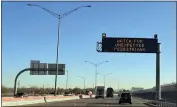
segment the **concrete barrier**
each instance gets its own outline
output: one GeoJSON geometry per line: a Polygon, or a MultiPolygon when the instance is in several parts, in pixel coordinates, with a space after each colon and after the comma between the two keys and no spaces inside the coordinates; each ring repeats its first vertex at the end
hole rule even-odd
{"type": "Polygon", "coordinates": [[[41,103],[45,103],[43,99],[39,100],[35,100],[31,101],[23,101],[9,102],[2,102],[2,106],[12,106],[25,105],[32,104],[41,103]]]}
{"type": "Polygon", "coordinates": [[[72,100],[79,99],[78,95],[76,98],[76,96],[74,97],[68,98],[64,98],[60,99],[62,98],[58,99],[47,99],[47,103],[48,102],[61,101],[72,100]]]}
{"type": "Polygon", "coordinates": [[[55,96],[51,97],[53,96],[47,96],[40,99],[28,100],[22,100],[14,101],[6,102],[2,102],[2,106],[13,106],[24,105],[33,104],[40,103],[44,103],[56,101],[61,101],[70,100],[79,99],[79,97],[77,96],[68,96],[64,97],[63,95],[63,97],[59,96],[53,97],[55,96]]]}

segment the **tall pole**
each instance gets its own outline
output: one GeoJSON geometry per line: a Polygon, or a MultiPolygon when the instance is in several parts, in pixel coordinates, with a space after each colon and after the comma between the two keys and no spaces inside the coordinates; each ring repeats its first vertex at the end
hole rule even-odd
{"type": "Polygon", "coordinates": [[[104,75],[100,73],[96,73],[99,74],[101,74],[103,76],[104,80],[104,86],[106,89],[106,76],[110,75],[111,74],[113,73],[106,74],[104,75]]]}
{"type": "Polygon", "coordinates": [[[56,91],[57,86],[57,82],[58,68],[58,55],[59,51],[58,53],[59,49],[59,41],[60,27],[60,23],[61,23],[60,19],[61,21],[60,16],[59,14],[58,27],[58,31],[57,44],[57,48],[56,61],[56,65],[57,71],[55,77],[55,94],[54,94],[56,97],[57,89],[56,91]]]}
{"type": "Polygon", "coordinates": [[[85,90],[85,78],[80,76],[76,76],[84,80],[84,92],[85,90]]]}
{"type": "Polygon", "coordinates": [[[87,62],[88,62],[92,64],[93,66],[94,64],[95,70],[95,93],[96,95],[97,87],[97,73],[98,75],[97,68],[98,66],[106,62],[107,62],[109,61],[104,61],[98,64],[95,64],[89,61],[84,61],[87,62]]]}
{"type": "Polygon", "coordinates": [[[95,65],[95,94],[96,96],[97,86],[97,65],[95,65]]]}
{"type": "Polygon", "coordinates": [[[105,85],[106,87],[106,75],[104,75],[104,86],[106,89],[105,85]]]}
{"type": "Polygon", "coordinates": [[[119,82],[118,84],[118,93],[119,91],[119,82]]]}
{"type": "Polygon", "coordinates": [[[33,4],[26,4],[29,6],[36,6],[44,10],[52,15],[58,19],[58,35],[57,44],[57,48],[56,63],[56,71],[57,69],[55,76],[55,91],[54,96],[56,96],[57,89],[56,91],[57,86],[57,82],[58,68],[58,58],[59,44],[59,33],[60,29],[59,31],[60,27],[60,23],[61,19],[62,18],[77,10],[83,7],[91,7],[91,5],[85,6],[80,6],[72,10],[60,15],[53,12],[41,6],[33,4]]]}
{"type": "Polygon", "coordinates": [[[66,89],[67,91],[68,81],[68,70],[66,70],[67,75],[66,84],[66,89]]]}
{"type": "Polygon", "coordinates": [[[155,94],[156,98],[155,96],[156,100],[161,100],[161,93],[160,80],[160,43],[158,43],[158,37],[156,33],[154,36],[155,39],[157,39],[157,47],[156,60],[156,96],[155,94]]]}
{"type": "Polygon", "coordinates": [[[84,93],[85,91],[85,77],[84,79],[84,93]]]}
{"type": "Polygon", "coordinates": [[[160,43],[157,44],[158,52],[156,54],[156,94],[157,100],[161,100],[161,93],[160,80],[160,43]]]}

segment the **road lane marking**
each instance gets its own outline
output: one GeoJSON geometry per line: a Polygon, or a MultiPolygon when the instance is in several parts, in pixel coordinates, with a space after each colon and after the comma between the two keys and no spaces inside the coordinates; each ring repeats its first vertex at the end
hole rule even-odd
{"type": "Polygon", "coordinates": [[[74,103],[72,107],[76,106],[76,102],[75,105],[74,103]]]}

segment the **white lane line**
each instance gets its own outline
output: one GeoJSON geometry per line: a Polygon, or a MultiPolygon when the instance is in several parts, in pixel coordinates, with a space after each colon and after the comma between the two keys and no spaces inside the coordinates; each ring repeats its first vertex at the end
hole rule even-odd
{"type": "Polygon", "coordinates": [[[75,104],[77,103],[73,104],[73,107],[77,105],[75,104]]]}

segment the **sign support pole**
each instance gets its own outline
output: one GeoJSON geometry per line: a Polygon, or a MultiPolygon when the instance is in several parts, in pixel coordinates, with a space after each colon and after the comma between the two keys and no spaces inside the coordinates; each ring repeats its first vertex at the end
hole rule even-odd
{"type": "Polygon", "coordinates": [[[22,70],[16,75],[14,85],[14,98],[17,93],[17,89],[16,84],[17,84],[17,80],[20,74],[24,73],[23,72],[31,70],[31,68],[27,68],[22,70]]]}
{"type": "Polygon", "coordinates": [[[157,46],[158,50],[157,48],[156,59],[156,94],[157,100],[161,100],[161,92],[160,79],[160,43],[158,43],[157,46]]]}
{"type": "MultiPolygon", "coordinates": [[[[157,47],[156,60],[156,100],[161,100],[161,92],[160,79],[160,43],[157,43],[157,47]]],[[[153,35],[155,36],[153,37],[157,39],[157,35],[153,35]]]]}
{"type": "MultiPolygon", "coordinates": [[[[39,71],[44,69],[38,68],[26,68],[22,70],[16,75],[14,83],[14,98],[17,93],[17,85],[16,87],[17,83],[17,80],[18,78],[23,72],[28,71],[34,70],[39,71]]],[[[47,67],[46,70],[48,70],[47,67]]]]}
{"type": "MultiPolygon", "coordinates": [[[[154,36],[154,40],[153,38],[120,38],[110,37],[102,36],[102,50],[101,52],[124,52],[133,53],[131,52],[136,53],[156,53],[156,81],[155,98],[157,100],[161,100],[161,93],[160,76],[160,52],[161,54],[160,49],[160,43],[158,43],[158,38],[156,33],[154,36]],[[119,49],[126,46],[122,46],[122,44],[121,46],[120,43],[124,44],[128,44],[127,43],[128,40],[126,41],[122,39],[129,39],[131,41],[135,41],[135,45],[138,40],[141,41],[143,41],[144,44],[143,45],[144,48],[140,51],[141,50],[136,51],[133,49],[132,51],[132,49],[128,51],[124,49],[120,50],[119,49]],[[118,44],[119,45],[116,45],[114,44],[118,44]]],[[[100,52],[99,50],[99,44],[97,41],[97,51],[100,52]]],[[[137,45],[136,48],[141,48],[141,46],[137,45]]]]}

